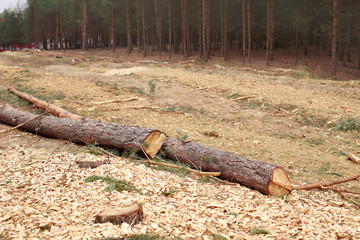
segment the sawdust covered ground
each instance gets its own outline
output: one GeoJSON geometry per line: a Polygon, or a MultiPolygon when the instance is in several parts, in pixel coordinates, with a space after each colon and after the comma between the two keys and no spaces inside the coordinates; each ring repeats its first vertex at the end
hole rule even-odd
{"type": "MultiPolygon", "coordinates": [[[[174,138],[188,135],[188,139],[211,147],[235,153],[259,161],[270,162],[284,167],[295,185],[333,180],[360,173],[360,166],[346,160],[346,153],[360,154],[360,131],[336,131],[340,119],[360,119],[360,84],[357,80],[339,82],[321,79],[311,79],[304,69],[276,66],[264,69],[215,61],[205,64],[197,59],[191,64],[178,64],[180,59],[169,61],[139,61],[135,59],[101,58],[102,53],[92,52],[84,54],[69,52],[63,54],[63,58],[55,58],[55,53],[1,53],[0,58],[0,91],[4,97],[9,86],[47,97],[57,105],[84,116],[114,122],[161,129],[174,138]],[[111,100],[130,100],[118,103],[105,103],[111,100]]],[[[82,170],[73,164],[74,159],[104,158],[83,153],[85,148],[61,141],[47,139],[18,131],[1,135],[0,160],[2,174],[0,175],[2,212],[0,233],[11,238],[84,239],[130,235],[134,233],[151,233],[169,237],[179,236],[188,239],[211,239],[212,234],[218,234],[233,239],[286,239],[293,238],[318,239],[357,238],[360,234],[359,212],[353,205],[331,192],[293,192],[287,199],[267,197],[244,187],[225,186],[214,183],[203,183],[189,177],[183,178],[176,175],[132,163],[127,160],[112,159],[113,164],[100,167],[94,170],[82,170]],[[144,204],[145,221],[136,227],[93,224],[93,215],[107,208],[126,206],[135,203],[144,204]],[[93,174],[116,177],[130,182],[145,194],[132,193],[104,192],[104,183],[85,183],[82,179],[93,174]],[[251,229],[266,229],[271,234],[261,235],[251,235],[251,229]]],[[[340,187],[353,191],[360,191],[360,185],[354,181],[340,187]]],[[[10,127],[1,125],[4,130],[10,127]]]]}

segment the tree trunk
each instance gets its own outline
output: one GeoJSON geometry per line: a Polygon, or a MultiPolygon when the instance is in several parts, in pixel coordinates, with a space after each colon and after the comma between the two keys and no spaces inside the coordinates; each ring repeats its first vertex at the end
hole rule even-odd
{"type": "Polygon", "coordinates": [[[143,57],[146,57],[147,55],[147,41],[146,34],[145,13],[145,0],[142,0],[142,11],[143,33],[143,57]]]}
{"type": "Polygon", "coordinates": [[[243,62],[247,61],[246,60],[246,24],[245,7],[245,0],[242,0],[242,30],[243,34],[242,45],[242,52],[243,62]]]}
{"type": "Polygon", "coordinates": [[[274,0],[270,0],[270,18],[270,53],[269,51],[270,56],[270,60],[273,61],[274,59],[274,53],[273,55],[274,47],[274,0]]]}
{"type": "Polygon", "coordinates": [[[112,0],[112,4],[111,8],[112,6],[111,15],[111,39],[112,43],[113,53],[115,53],[116,49],[115,39],[114,26],[114,0],[112,0]]]}
{"type": "MultiPolygon", "coordinates": [[[[298,62],[298,19],[296,19],[296,27],[295,31],[296,29],[295,36],[296,34],[295,39],[295,51],[296,63],[297,66],[298,62]]],[[[296,13],[296,18],[298,18],[297,14],[297,10],[296,13]]]]}
{"type": "Polygon", "coordinates": [[[349,13],[347,21],[347,26],[346,41],[347,57],[347,62],[350,62],[351,60],[351,49],[350,34],[351,17],[352,17],[349,13]]]}
{"type": "Polygon", "coordinates": [[[7,124],[14,126],[18,125],[27,121],[31,121],[20,127],[20,128],[40,135],[53,138],[64,139],[77,143],[86,144],[86,143],[97,144],[100,146],[119,149],[123,151],[130,151],[144,149],[147,155],[152,158],[156,155],[166,138],[166,135],[157,130],[132,126],[125,126],[123,125],[97,121],[89,119],[84,119],[80,121],[74,119],[64,118],[59,118],[51,116],[44,116],[32,121],[37,115],[15,109],[8,105],[0,106],[0,121],[7,124]]]}
{"type": "Polygon", "coordinates": [[[224,10],[223,3],[224,5],[224,0],[220,0],[220,23],[221,39],[221,52],[223,59],[225,56],[224,39],[224,10]]]}
{"type": "Polygon", "coordinates": [[[158,2],[157,1],[157,5],[158,21],[158,36],[159,52],[159,58],[161,59],[162,50],[163,46],[162,39],[162,19],[161,8],[162,4],[161,6],[162,1],[158,2]]]}
{"type": "Polygon", "coordinates": [[[225,0],[224,5],[224,21],[223,19],[224,23],[224,47],[223,45],[224,49],[224,60],[226,60],[227,56],[227,9],[228,3],[227,5],[227,0],[225,0]]]}
{"type": "Polygon", "coordinates": [[[267,34],[266,51],[266,65],[269,66],[270,58],[269,52],[270,50],[270,0],[267,0],[267,34]]]}
{"type": "Polygon", "coordinates": [[[168,4],[169,18],[169,59],[171,59],[172,49],[172,19],[171,4],[171,0],[168,0],[168,4]]]}
{"type": "Polygon", "coordinates": [[[202,22],[203,24],[202,23],[203,29],[203,52],[205,56],[205,59],[207,62],[208,58],[207,46],[206,37],[207,39],[206,34],[206,22],[207,24],[206,17],[206,4],[207,0],[202,0],[203,12],[202,22]]]}
{"type": "Polygon", "coordinates": [[[337,0],[333,0],[333,25],[332,38],[331,57],[331,76],[332,78],[336,76],[337,70],[337,63],[336,54],[337,44],[338,26],[338,9],[339,1],[337,0]]]}
{"type": "Polygon", "coordinates": [[[66,50],[66,45],[64,48],[63,43],[63,20],[62,11],[60,14],[60,49],[61,49],[65,48],[66,50]]]}
{"type": "Polygon", "coordinates": [[[304,56],[307,56],[308,54],[309,37],[309,26],[307,12],[307,0],[305,0],[304,3],[304,16],[305,14],[304,18],[305,20],[304,25],[305,23],[304,32],[305,33],[304,40],[304,56]]]}
{"type": "Polygon", "coordinates": [[[36,49],[37,41],[38,41],[37,38],[37,34],[36,19],[36,11],[34,6],[33,14],[34,14],[33,18],[34,32],[34,41],[35,47],[36,49]]]}
{"type": "Polygon", "coordinates": [[[131,31],[131,17],[130,13],[131,13],[130,5],[130,1],[128,0],[126,0],[126,22],[127,40],[127,55],[129,56],[132,50],[132,46],[131,31]]]}
{"type": "Polygon", "coordinates": [[[168,138],[167,138],[162,148],[166,156],[171,159],[193,166],[203,171],[220,172],[220,178],[239,183],[246,186],[257,190],[264,194],[271,195],[286,195],[292,190],[292,186],[286,172],[283,168],[267,163],[256,162],[234,154],[217,150],[191,142],[185,142],[168,138]]]}
{"type": "Polygon", "coordinates": [[[209,0],[206,0],[206,25],[207,41],[207,60],[210,56],[211,48],[211,40],[210,35],[211,37],[210,26],[210,13],[209,0]]]}
{"type": "Polygon", "coordinates": [[[56,1],[56,24],[55,39],[55,50],[58,50],[59,49],[58,44],[59,40],[58,42],[59,30],[59,14],[58,5],[58,1],[56,1]]]}
{"type": "Polygon", "coordinates": [[[154,157],[161,147],[167,157],[173,160],[188,164],[193,167],[201,171],[220,172],[220,178],[239,183],[248,187],[255,189],[264,194],[273,195],[285,195],[291,192],[292,185],[284,169],[272,164],[253,161],[237,155],[217,150],[191,142],[176,140],[167,137],[161,131],[140,127],[128,126],[85,119],[78,121],[73,119],[61,118],[50,116],[39,116],[29,113],[17,110],[8,105],[0,106],[0,121],[7,124],[14,126],[24,123],[20,128],[43,136],[70,140],[76,143],[96,143],[100,146],[119,149],[125,151],[129,151],[138,150],[142,148],[148,156],[154,157]]]}
{"type": "Polygon", "coordinates": [[[251,59],[251,24],[250,19],[251,21],[250,16],[250,0],[248,0],[247,3],[247,11],[248,23],[248,27],[247,25],[248,29],[248,62],[250,65],[251,59]]]}
{"type": "Polygon", "coordinates": [[[140,53],[141,49],[140,34],[140,16],[139,9],[140,7],[139,0],[137,0],[137,6],[136,10],[137,10],[136,12],[137,16],[136,14],[137,24],[137,39],[138,53],[140,53]]]}
{"type": "Polygon", "coordinates": [[[82,51],[85,51],[86,49],[86,31],[87,21],[86,4],[86,0],[83,0],[83,27],[82,32],[83,30],[82,35],[82,51]]]}

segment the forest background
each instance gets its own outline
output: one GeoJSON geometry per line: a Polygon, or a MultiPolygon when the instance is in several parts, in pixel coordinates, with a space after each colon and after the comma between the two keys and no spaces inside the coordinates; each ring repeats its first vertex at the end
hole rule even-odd
{"type": "Polygon", "coordinates": [[[196,1],[180,0],[29,0],[21,7],[3,11],[0,16],[0,47],[15,44],[32,44],[40,48],[57,50],[70,49],[112,48],[115,53],[117,47],[126,47],[128,56],[134,51],[141,52],[144,57],[158,53],[160,58],[165,52],[170,59],[172,54],[180,54],[186,57],[197,55],[206,60],[213,56],[221,57],[225,60],[240,58],[243,62],[251,63],[252,52],[261,51],[267,65],[274,61],[274,49],[284,50],[294,58],[295,64],[298,64],[299,58],[311,54],[327,56],[326,63],[331,65],[331,77],[335,78],[337,71],[337,61],[341,61],[350,69],[360,69],[360,2],[353,0],[239,0],[202,0],[196,1]]]}

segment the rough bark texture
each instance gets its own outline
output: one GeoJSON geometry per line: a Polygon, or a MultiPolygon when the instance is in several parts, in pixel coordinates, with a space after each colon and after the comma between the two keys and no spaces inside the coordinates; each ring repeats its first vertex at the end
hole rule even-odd
{"type": "MultiPolygon", "coordinates": [[[[100,146],[119,149],[126,151],[131,151],[135,149],[143,148],[149,157],[153,158],[156,154],[165,139],[165,134],[164,134],[157,130],[133,126],[127,126],[104,122],[99,122],[94,120],[86,119],[79,121],[73,119],[61,118],[50,116],[45,116],[27,123],[19,128],[44,136],[54,138],[70,140],[73,142],[82,144],[91,143],[96,143],[100,146]]],[[[8,105],[0,106],[0,121],[10,125],[15,126],[32,119],[36,117],[36,115],[15,109],[8,105]]]]}
{"type": "Polygon", "coordinates": [[[129,224],[130,225],[134,225],[140,223],[143,219],[143,211],[142,206],[138,205],[133,205],[135,206],[132,206],[116,210],[111,209],[103,212],[95,216],[95,223],[104,223],[109,222],[115,225],[120,225],[125,222],[129,224]]]}
{"type": "Polygon", "coordinates": [[[193,167],[195,166],[202,171],[219,172],[221,173],[219,177],[226,180],[239,183],[241,184],[257,190],[264,194],[273,195],[282,195],[287,194],[292,190],[292,186],[288,177],[284,169],[272,164],[253,161],[231,153],[217,150],[191,142],[184,142],[177,140],[167,138],[162,148],[167,157],[175,161],[179,161],[187,164],[193,167]]]}
{"type": "Polygon", "coordinates": [[[334,0],[333,3],[333,28],[332,37],[331,56],[331,76],[334,77],[336,76],[337,70],[336,52],[337,46],[338,25],[338,0],[334,0]]]}

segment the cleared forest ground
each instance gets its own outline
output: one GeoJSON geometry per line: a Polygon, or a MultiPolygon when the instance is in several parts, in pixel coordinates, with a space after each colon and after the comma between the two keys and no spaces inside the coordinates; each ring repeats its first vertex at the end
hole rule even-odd
{"type": "MultiPolygon", "coordinates": [[[[204,145],[238,154],[254,160],[274,163],[285,168],[294,185],[327,181],[360,173],[360,166],[345,159],[348,153],[360,154],[360,133],[358,123],[360,116],[360,82],[356,80],[344,81],[333,81],[315,78],[304,68],[286,68],[281,65],[265,68],[242,66],[213,60],[206,64],[198,60],[189,64],[179,64],[182,59],[175,59],[170,62],[157,60],[139,61],[135,58],[111,58],[101,57],[106,53],[69,51],[56,59],[56,52],[6,52],[0,54],[0,101],[28,110],[30,106],[6,92],[7,87],[14,87],[81,115],[100,120],[159,129],[176,138],[181,137],[204,145]],[[119,103],[105,103],[111,100],[123,100],[136,99],[119,103]],[[354,131],[344,131],[345,127],[354,126],[354,131]]],[[[12,132],[0,135],[1,195],[0,235],[11,238],[75,238],[91,239],[129,235],[135,233],[151,233],[170,238],[177,234],[185,239],[210,239],[214,233],[233,239],[287,239],[291,238],[334,239],[341,237],[358,239],[360,235],[360,212],[350,203],[331,192],[304,191],[294,192],[285,198],[267,197],[244,187],[222,185],[192,176],[183,177],[125,160],[112,159],[113,164],[90,170],[79,169],[73,162],[80,159],[105,158],[101,156],[90,155],[92,146],[79,146],[59,140],[51,140],[16,130],[12,132]],[[107,208],[126,206],[138,202],[142,203],[145,214],[144,222],[134,227],[93,224],[93,216],[107,208]],[[85,183],[83,179],[93,174],[113,177],[128,181],[142,191],[144,195],[133,192],[104,192],[105,183],[85,183]],[[267,229],[269,234],[252,234],[250,229],[267,229]],[[172,236],[166,229],[174,231],[172,236]]],[[[360,183],[352,182],[340,186],[352,191],[360,192],[360,183]]],[[[4,130],[11,127],[0,125],[4,130]]]]}

